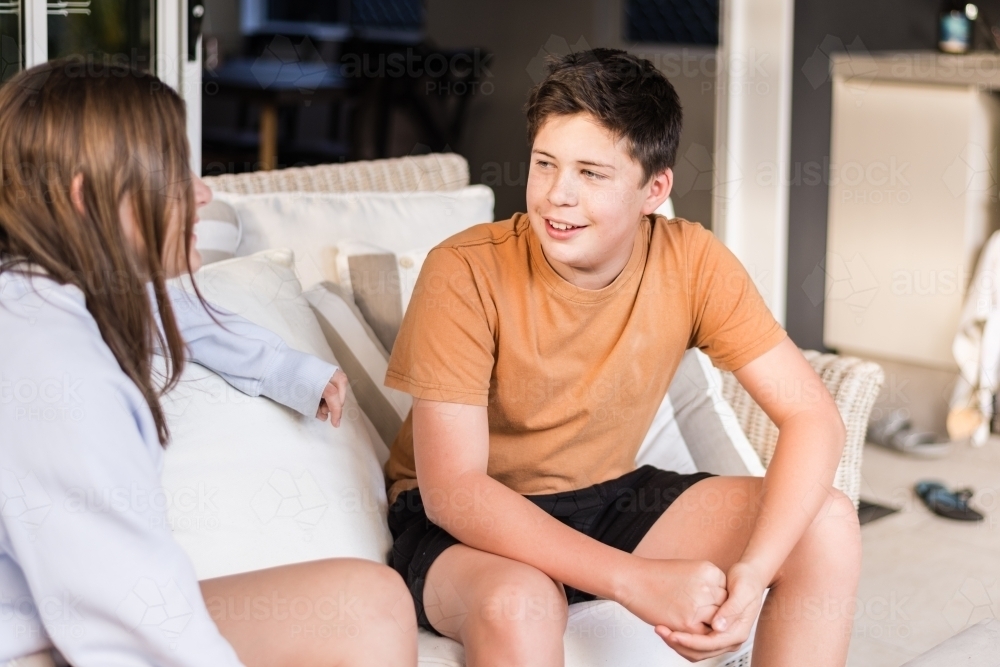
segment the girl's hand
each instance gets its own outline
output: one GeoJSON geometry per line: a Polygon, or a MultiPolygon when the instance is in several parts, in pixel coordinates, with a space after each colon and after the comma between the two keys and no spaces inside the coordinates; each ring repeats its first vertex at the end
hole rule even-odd
{"type": "Polygon", "coordinates": [[[326,421],[329,417],[333,427],[339,427],[341,421],[343,406],[346,400],[348,381],[346,374],[339,367],[325,387],[316,416],[319,420],[326,421]]]}

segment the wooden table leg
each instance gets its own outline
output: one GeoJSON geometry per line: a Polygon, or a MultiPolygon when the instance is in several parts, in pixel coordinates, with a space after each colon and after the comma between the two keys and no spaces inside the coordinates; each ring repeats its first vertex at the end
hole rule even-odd
{"type": "Polygon", "coordinates": [[[266,102],[261,105],[259,136],[259,151],[258,158],[261,170],[274,170],[277,166],[277,133],[278,129],[277,106],[271,102],[266,102]]]}

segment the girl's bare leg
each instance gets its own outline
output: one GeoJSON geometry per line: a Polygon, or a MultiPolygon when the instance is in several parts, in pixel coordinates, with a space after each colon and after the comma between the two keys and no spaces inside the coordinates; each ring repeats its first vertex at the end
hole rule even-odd
{"type": "Polygon", "coordinates": [[[356,666],[415,667],[417,663],[417,631],[412,598],[398,574],[386,566],[364,560],[343,558],[309,562],[201,581],[202,593],[211,616],[246,667],[311,667],[356,666]]]}

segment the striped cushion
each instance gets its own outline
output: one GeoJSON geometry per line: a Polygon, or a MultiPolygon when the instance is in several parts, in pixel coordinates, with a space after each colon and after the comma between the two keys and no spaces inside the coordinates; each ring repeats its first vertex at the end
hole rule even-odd
{"type": "Polygon", "coordinates": [[[411,395],[383,386],[389,356],[375,332],[340,286],[329,282],[323,282],[303,294],[311,306],[330,347],[349,381],[358,404],[373,425],[378,437],[371,438],[384,444],[386,450],[379,452],[380,462],[384,464],[388,451],[412,403],[411,395]]]}

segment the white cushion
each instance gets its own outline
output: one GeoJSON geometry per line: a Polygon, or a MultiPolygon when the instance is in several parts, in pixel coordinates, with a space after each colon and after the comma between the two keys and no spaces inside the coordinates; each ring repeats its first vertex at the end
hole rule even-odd
{"type": "Polygon", "coordinates": [[[301,192],[242,195],[219,192],[216,197],[234,206],[242,223],[243,235],[237,254],[248,255],[268,248],[287,247],[295,251],[297,272],[306,289],[325,279],[336,281],[335,258],[336,243],[351,239],[372,244],[399,253],[416,248],[431,247],[469,226],[493,220],[494,197],[491,189],[483,185],[475,185],[452,191],[391,193],[377,192],[347,193],[305,193],[301,192]]]}
{"type": "MultiPolygon", "coordinates": [[[[605,599],[571,604],[564,639],[566,667],[688,667],[695,665],[702,667],[747,667],[757,623],[752,628],[748,639],[740,649],[698,662],[691,663],[667,646],[651,627],[617,603],[605,599]]],[[[419,666],[424,667],[463,667],[465,654],[462,646],[458,643],[421,629],[419,635],[419,666]]]]}
{"type": "Polygon", "coordinates": [[[722,394],[722,381],[719,372],[704,353],[696,349],[691,349],[686,352],[636,457],[637,465],[649,464],[662,469],[686,473],[705,471],[721,475],[743,475],[764,476],[765,469],[740,427],[735,414],[722,394]]]}
{"type": "MultiPolygon", "coordinates": [[[[196,364],[188,364],[179,385],[162,400],[173,439],[166,450],[163,482],[169,501],[168,517],[176,539],[190,556],[200,579],[329,557],[357,557],[385,563],[392,542],[385,519],[387,508],[383,476],[377,451],[353,392],[349,391],[340,428],[300,414],[262,397],[251,398],[230,387],[219,376],[196,364]]],[[[205,299],[278,333],[291,347],[337,363],[294,274],[292,252],[276,250],[205,266],[194,276],[205,299]]]]}
{"type": "Polygon", "coordinates": [[[234,208],[226,202],[219,200],[213,200],[198,210],[198,221],[195,227],[195,232],[197,236],[196,247],[201,255],[203,264],[208,264],[232,258],[235,254],[241,239],[241,226],[239,218],[234,208]]]}
{"type": "Polygon", "coordinates": [[[672,200],[669,196],[654,212],[667,218],[672,219],[676,217],[672,200]]]}

